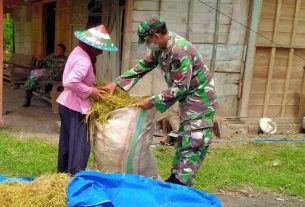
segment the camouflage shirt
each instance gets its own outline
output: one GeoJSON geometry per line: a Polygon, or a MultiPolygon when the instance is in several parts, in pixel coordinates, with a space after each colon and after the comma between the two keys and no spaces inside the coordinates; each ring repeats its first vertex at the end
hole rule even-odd
{"type": "Polygon", "coordinates": [[[62,80],[63,73],[65,65],[67,59],[65,56],[61,56],[57,57],[53,54],[50,55],[46,57],[46,58],[42,60],[42,67],[45,67],[49,72],[49,77],[51,80],[60,81],[62,80]]]}
{"type": "Polygon", "coordinates": [[[137,82],[141,78],[147,73],[152,70],[159,64],[164,74],[164,76],[169,88],[158,95],[152,97],[153,104],[160,112],[164,112],[177,101],[179,101],[181,122],[187,121],[191,121],[191,128],[195,129],[211,127],[213,126],[212,116],[208,116],[214,112],[217,104],[216,101],[216,94],[214,86],[214,81],[211,73],[203,61],[203,59],[199,53],[191,43],[178,35],[174,33],[169,33],[169,39],[167,48],[163,50],[152,51],[145,56],[143,60],[140,60],[136,66],[130,70],[125,72],[122,76],[116,78],[115,82],[124,90],[130,90],[137,82]]]}

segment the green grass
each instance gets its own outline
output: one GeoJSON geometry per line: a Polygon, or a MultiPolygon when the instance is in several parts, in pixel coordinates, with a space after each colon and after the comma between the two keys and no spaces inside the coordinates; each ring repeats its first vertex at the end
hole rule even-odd
{"type": "MultiPolygon", "coordinates": [[[[195,187],[211,192],[215,192],[222,188],[236,188],[246,186],[257,188],[269,189],[286,193],[295,196],[299,196],[305,198],[305,143],[245,143],[243,144],[216,144],[211,147],[204,163],[197,175],[195,187]],[[273,166],[273,161],[279,162],[278,166],[273,166]]],[[[165,178],[169,175],[169,171],[171,164],[171,159],[173,152],[173,148],[165,147],[156,148],[156,154],[160,175],[165,178]]]]}
{"type": "MultiPolygon", "coordinates": [[[[305,143],[249,143],[245,144],[216,144],[211,147],[204,163],[197,175],[195,187],[207,191],[214,193],[223,188],[237,188],[245,186],[274,190],[305,198],[305,143]],[[273,166],[273,161],[279,162],[279,166],[273,166]]],[[[55,173],[57,162],[57,145],[39,140],[23,140],[17,139],[7,133],[0,131],[0,174],[4,174],[10,176],[39,176],[43,174],[55,173]]],[[[156,147],[155,152],[158,164],[158,169],[160,174],[163,178],[167,178],[170,174],[171,160],[174,150],[172,147],[156,147]]],[[[92,155],[89,161],[92,162],[92,155]]]]}
{"type": "Polygon", "coordinates": [[[5,14],[3,18],[3,40],[4,52],[5,50],[4,56],[5,60],[9,60],[13,51],[13,20],[11,15],[9,14],[5,14]]]}
{"type": "Polygon", "coordinates": [[[57,158],[57,146],[49,143],[36,140],[19,140],[8,134],[0,131],[0,174],[4,174],[10,176],[38,176],[42,174],[54,173],[56,172],[57,158]]]}

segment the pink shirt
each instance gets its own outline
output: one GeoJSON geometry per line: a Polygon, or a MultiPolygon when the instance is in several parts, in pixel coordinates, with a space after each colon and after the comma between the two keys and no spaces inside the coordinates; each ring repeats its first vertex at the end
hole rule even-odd
{"type": "Polygon", "coordinates": [[[78,46],[72,51],[66,63],[63,75],[63,83],[64,91],[60,95],[57,100],[59,104],[63,105],[72,110],[85,114],[89,111],[90,107],[89,97],[92,91],[92,87],[95,82],[95,76],[92,64],[89,56],[82,48],[78,46]]]}

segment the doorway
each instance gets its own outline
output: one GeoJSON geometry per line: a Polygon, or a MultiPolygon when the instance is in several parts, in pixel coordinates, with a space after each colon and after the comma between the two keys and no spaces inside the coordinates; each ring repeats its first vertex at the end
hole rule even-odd
{"type": "Polygon", "coordinates": [[[45,47],[46,55],[49,55],[53,53],[54,52],[55,40],[55,30],[56,12],[56,2],[51,2],[46,4],[45,5],[45,47]]]}

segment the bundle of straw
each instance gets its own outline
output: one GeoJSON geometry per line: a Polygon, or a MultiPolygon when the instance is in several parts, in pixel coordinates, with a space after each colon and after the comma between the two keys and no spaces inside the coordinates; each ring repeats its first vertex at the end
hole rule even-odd
{"type": "Polygon", "coordinates": [[[66,207],[66,188],[71,178],[68,174],[55,174],[53,175],[48,175],[40,177],[31,182],[4,182],[0,184],[0,206],[11,207],[66,207]]]}
{"type": "Polygon", "coordinates": [[[87,115],[87,120],[86,118],[87,122],[89,117],[90,117],[90,121],[91,123],[95,123],[97,122],[102,124],[105,123],[109,116],[112,111],[122,108],[134,105],[138,103],[142,100],[143,100],[143,97],[132,97],[126,92],[118,88],[117,88],[115,92],[112,96],[108,95],[103,95],[101,96],[99,101],[97,101],[91,100],[91,108],[88,114],[87,115]]]}

